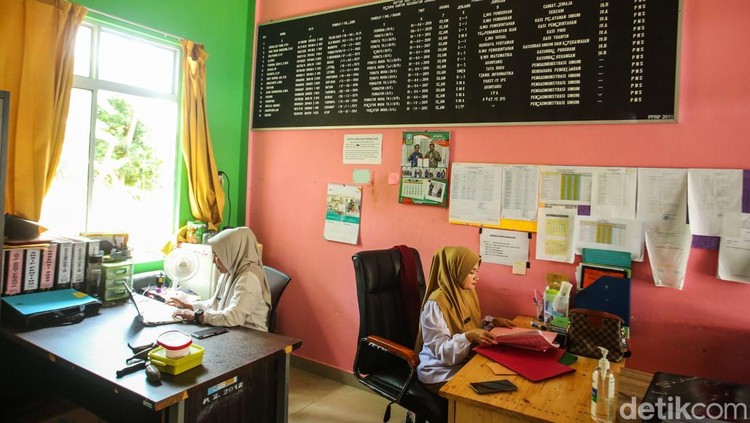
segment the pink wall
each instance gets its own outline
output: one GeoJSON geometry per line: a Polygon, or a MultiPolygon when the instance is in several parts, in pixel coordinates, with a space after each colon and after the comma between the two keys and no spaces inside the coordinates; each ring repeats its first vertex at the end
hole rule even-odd
{"type": "MultiPolygon", "coordinates": [[[[464,245],[478,250],[478,229],[448,224],[448,209],[398,204],[398,186],[387,184],[387,174],[399,172],[400,137],[403,129],[357,129],[254,132],[250,133],[247,221],[263,243],[265,262],[289,273],[293,279],[279,307],[279,332],[304,340],[296,355],[350,372],[357,338],[358,313],[351,255],[359,250],[385,248],[404,243],[419,249],[427,274],[432,254],[443,245],[464,245]],[[322,236],[327,183],[351,183],[353,166],[342,164],[342,138],[350,133],[383,133],[383,165],[369,166],[375,176],[373,184],[364,188],[359,246],[325,241],[322,236]]],[[[679,124],[647,124],[408,128],[451,131],[451,159],[456,162],[700,168],[750,168],[750,81],[747,77],[750,61],[746,48],[750,39],[750,2],[743,0],[684,0],[679,99],[679,124]]],[[[684,291],[654,287],[648,261],[635,264],[632,294],[632,356],[626,366],[647,372],[666,371],[750,383],[750,312],[750,286],[716,279],[717,252],[692,249],[684,291]]],[[[482,268],[479,292],[484,312],[507,317],[534,313],[530,300],[532,289],[543,289],[545,272],[559,272],[574,277],[574,265],[532,260],[527,276],[512,275],[509,267],[485,264],[482,268]]],[[[259,23],[364,3],[352,0],[305,2],[294,0],[257,1],[259,23]]],[[[529,255],[535,257],[534,241],[529,255]]]]}

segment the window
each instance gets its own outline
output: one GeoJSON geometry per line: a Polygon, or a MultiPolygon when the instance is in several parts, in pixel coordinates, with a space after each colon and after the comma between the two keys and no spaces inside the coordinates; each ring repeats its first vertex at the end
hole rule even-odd
{"type": "Polygon", "coordinates": [[[78,31],[75,51],[74,82],[62,154],[52,185],[44,201],[40,222],[56,234],[75,235],[84,232],[128,232],[130,245],[139,259],[159,252],[176,229],[176,213],[179,107],[179,80],[180,48],[175,44],[154,41],[147,34],[136,34],[87,18],[78,31]]]}

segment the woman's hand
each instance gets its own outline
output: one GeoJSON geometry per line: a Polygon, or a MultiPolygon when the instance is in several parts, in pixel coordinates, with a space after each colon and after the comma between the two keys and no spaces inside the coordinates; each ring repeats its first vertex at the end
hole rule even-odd
{"type": "Polygon", "coordinates": [[[174,306],[181,309],[187,309],[192,310],[192,305],[181,300],[177,298],[172,298],[170,299],[169,299],[165,302],[166,304],[174,306]]]}
{"type": "Polygon", "coordinates": [[[180,317],[183,321],[189,323],[194,321],[195,315],[194,311],[191,309],[181,309],[179,310],[178,310],[173,313],[173,317],[180,317]]]}
{"type": "Polygon", "coordinates": [[[509,327],[507,328],[515,327],[515,325],[511,320],[503,318],[495,317],[493,317],[492,322],[493,326],[498,327],[509,327]]]}
{"type": "Polygon", "coordinates": [[[480,328],[476,328],[465,332],[465,334],[468,340],[473,343],[477,343],[483,345],[493,345],[498,344],[494,336],[490,332],[480,328]]]}

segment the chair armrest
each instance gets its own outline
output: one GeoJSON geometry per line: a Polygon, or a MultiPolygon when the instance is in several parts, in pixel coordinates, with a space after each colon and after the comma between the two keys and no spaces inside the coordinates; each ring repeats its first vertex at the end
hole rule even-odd
{"type": "Polygon", "coordinates": [[[407,362],[411,368],[416,368],[419,363],[419,359],[418,355],[414,350],[392,341],[375,335],[370,335],[365,339],[370,343],[391,353],[399,357],[407,362]]]}

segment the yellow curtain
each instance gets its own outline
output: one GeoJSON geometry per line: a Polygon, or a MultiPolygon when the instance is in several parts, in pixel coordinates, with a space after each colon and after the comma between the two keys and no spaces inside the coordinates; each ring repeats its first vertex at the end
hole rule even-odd
{"type": "Polygon", "coordinates": [[[205,89],[206,61],[208,56],[202,45],[186,40],[181,40],[183,55],[182,131],[182,149],[188,175],[189,189],[189,198],[192,215],[195,219],[207,222],[210,229],[217,229],[223,220],[223,211],[225,203],[225,194],[221,186],[217,167],[214,158],[207,117],[205,89]]]}
{"type": "Polygon", "coordinates": [[[0,0],[0,9],[0,89],[10,91],[11,95],[6,195],[6,212],[38,222],[41,212],[42,202],[54,176],[60,158],[66,123],[73,77],[73,57],[77,30],[87,11],[84,7],[62,0],[0,0]]]}

